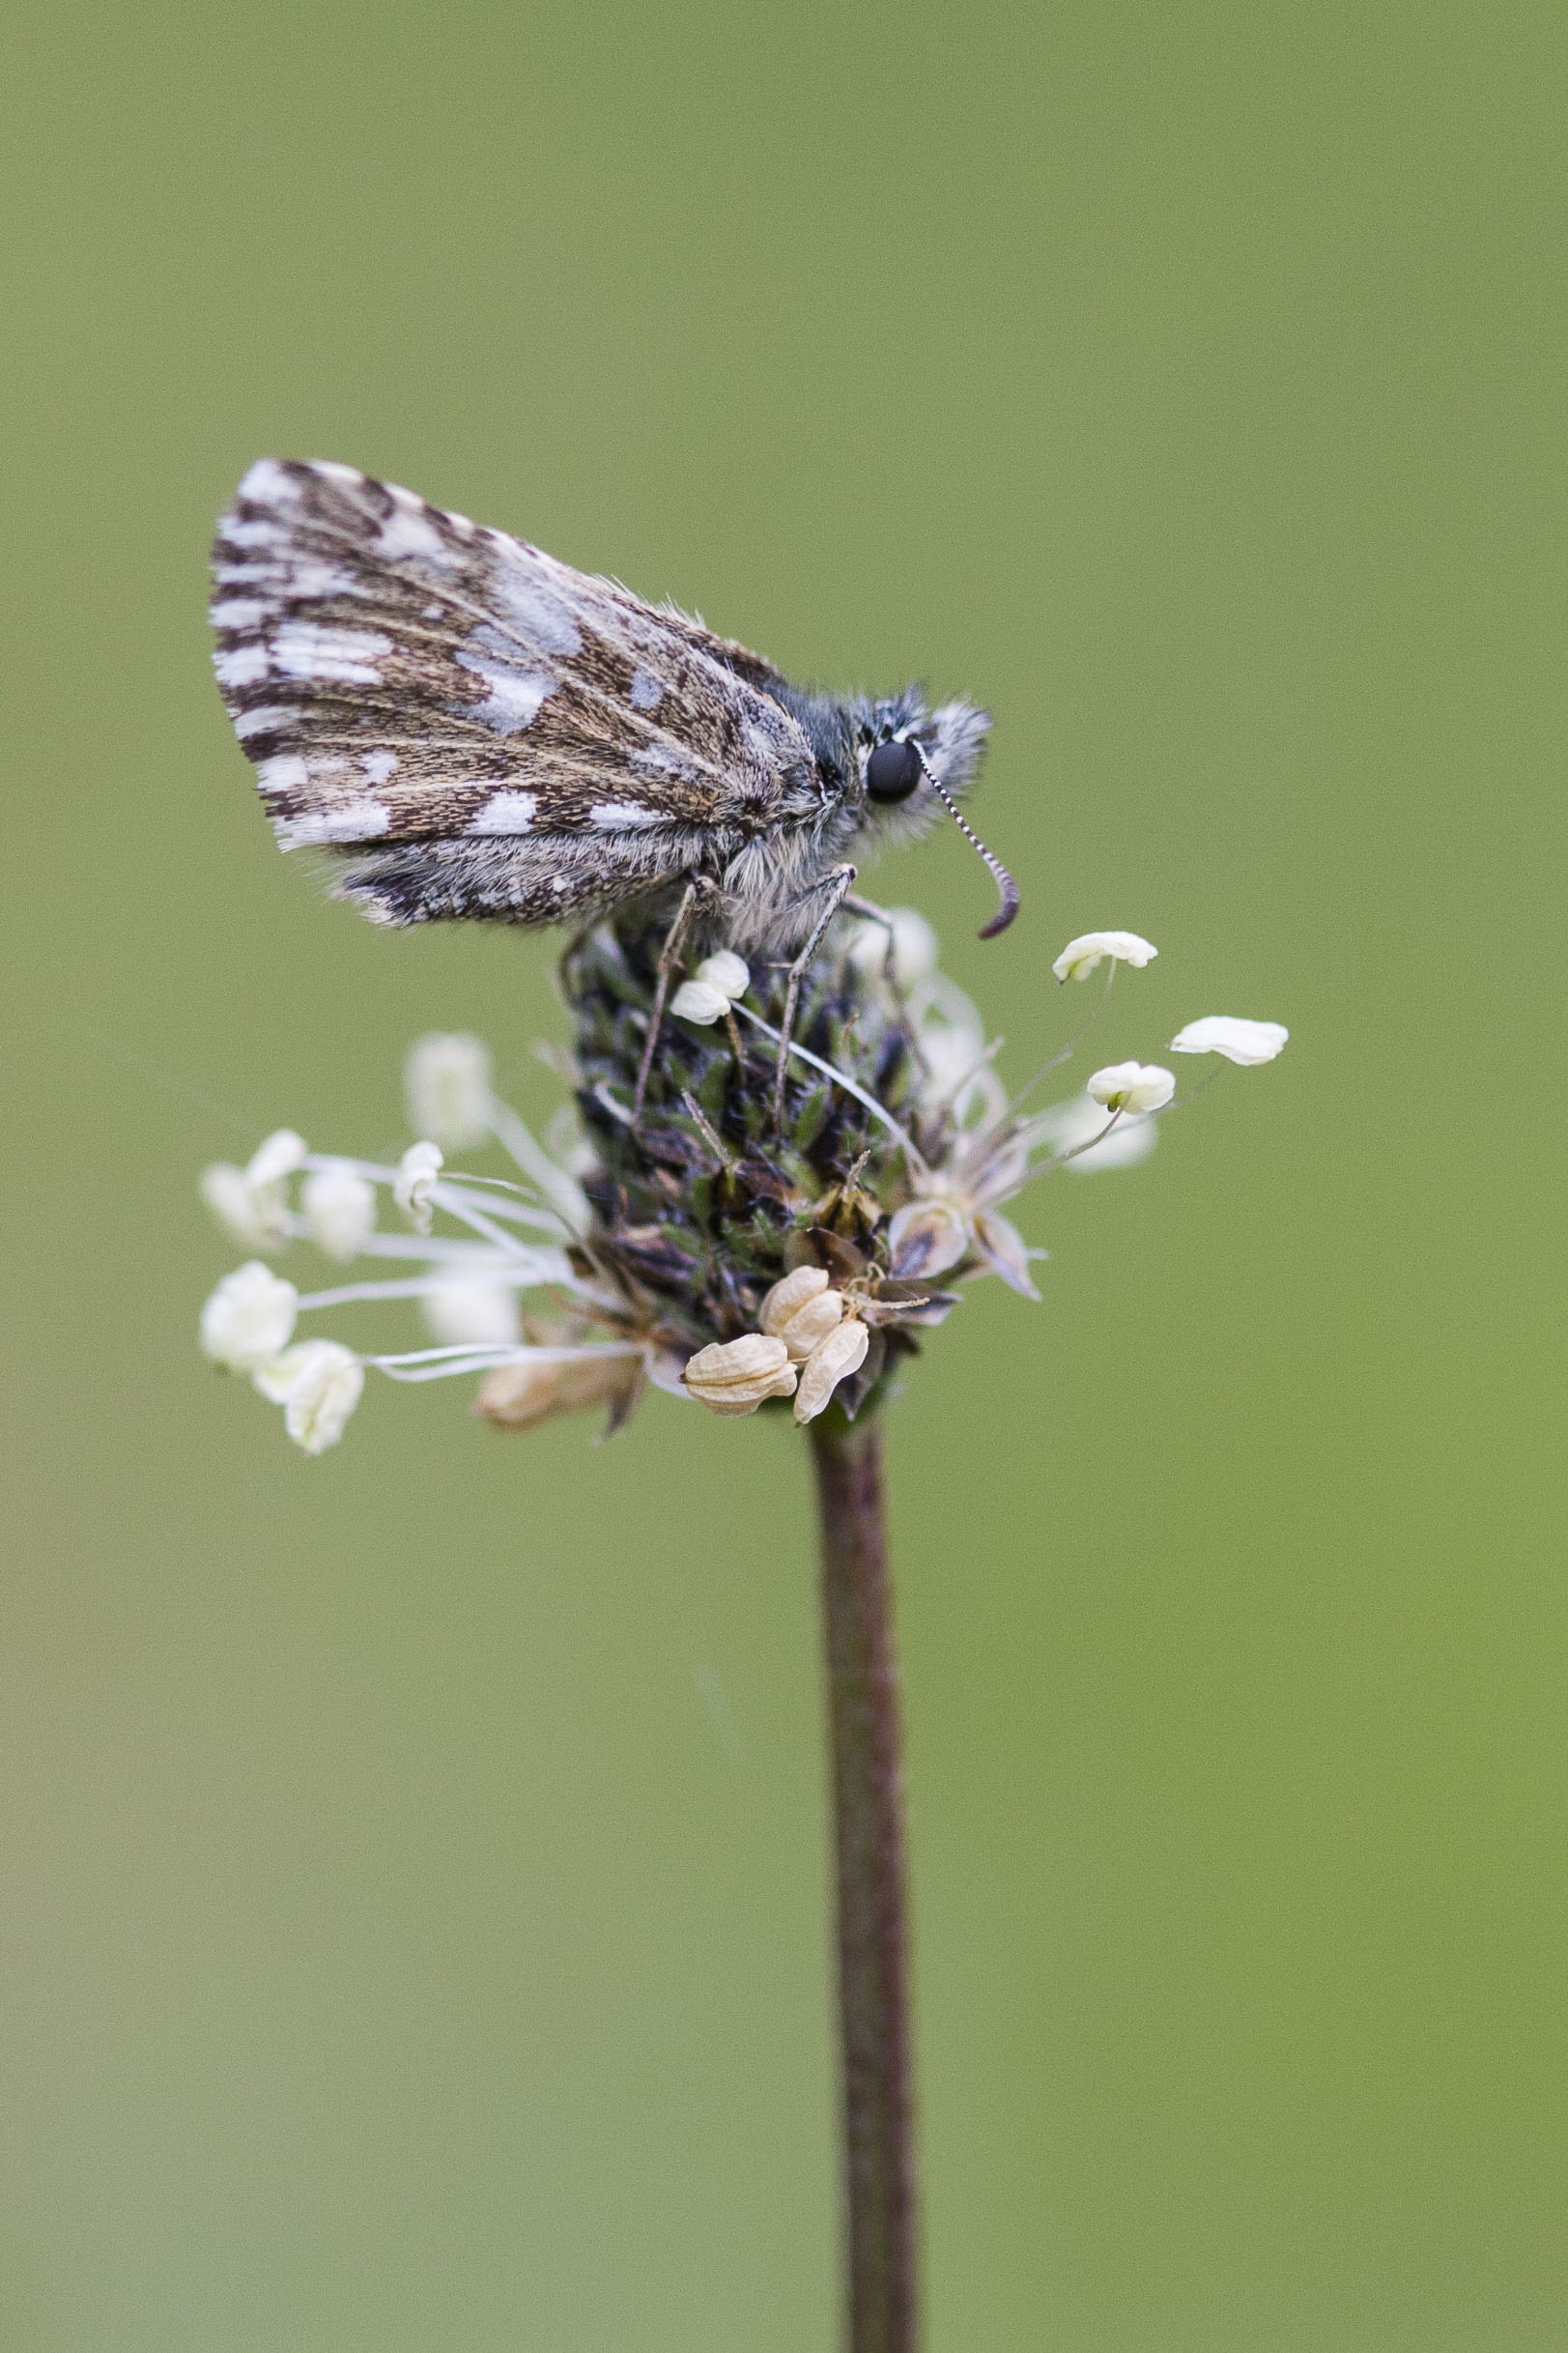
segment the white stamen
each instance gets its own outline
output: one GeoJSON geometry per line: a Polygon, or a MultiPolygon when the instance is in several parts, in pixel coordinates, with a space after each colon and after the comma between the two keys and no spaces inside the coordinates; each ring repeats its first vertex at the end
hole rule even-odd
{"type": "Polygon", "coordinates": [[[418,1234],[429,1234],[432,1218],[432,1197],[445,1157],[433,1141],[421,1140],[411,1145],[401,1158],[393,1190],[395,1202],[418,1234]]]}
{"type": "Polygon", "coordinates": [[[731,951],[722,950],[700,961],[693,978],[680,985],[670,1001],[671,1014],[700,1025],[708,1025],[727,1016],[733,1003],[745,994],[750,986],[750,973],[743,960],[731,951]]]}
{"type": "Polygon", "coordinates": [[[1152,1111],[1161,1108],[1173,1099],[1176,1083],[1174,1074],[1160,1066],[1146,1066],[1130,1061],[1098,1070],[1087,1082],[1087,1091],[1094,1101],[1113,1111],[1152,1111]]]}
{"type": "Polygon", "coordinates": [[[293,1131],[281,1130],[266,1139],[243,1170],[223,1162],[207,1167],[199,1182],[203,1200],[230,1233],[252,1248],[275,1249],[287,1239],[290,1229],[285,1181],[305,1160],[304,1142],[293,1131]]]}
{"type": "Polygon", "coordinates": [[[749,969],[743,959],[731,950],[720,950],[701,961],[697,968],[696,978],[720,990],[728,999],[735,1000],[745,995],[751,984],[749,969]]]}
{"type": "Polygon", "coordinates": [[[490,1133],[492,1099],[492,1069],[489,1048],[472,1033],[427,1033],[414,1041],[406,1057],[404,1068],[405,1100],[411,1128],[449,1149],[470,1148],[485,1142],[490,1133]]]}
{"type": "Polygon", "coordinates": [[[302,1138],[293,1131],[280,1129],[268,1136],[252,1157],[245,1170],[246,1181],[254,1191],[260,1191],[277,1183],[302,1166],[307,1155],[307,1148],[302,1138]]]}
{"type": "Polygon", "coordinates": [[[707,1026],[720,1021],[730,1009],[730,1002],[723,991],[696,979],[683,982],[670,999],[670,1011],[672,1016],[698,1025],[707,1026]]]}
{"type": "Polygon", "coordinates": [[[302,1188],[301,1212],[309,1234],[326,1255],[345,1262],[358,1255],[376,1224],[376,1198],[374,1187],[356,1171],[340,1163],[311,1170],[302,1188]]]}
{"type": "Polygon", "coordinates": [[[1070,979],[1083,981],[1106,956],[1139,969],[1145,966],[1157,955],[1157,948],[1139,935],[1126,931],[1099,931],[1081,935],[1071,940],[1053,962],[1052,971],[1059,984],[1070,979]]]}
{"type": "Polygon", "coordinates": [[[1064,1162],[1077,1173],[1093,1173],[1140,1164],[1152,1155],[1159,1134],[1158,1121],[1146,1114],[1123,1114],[1107,1133],[1104,1108],[1085,1092],[1036,1114],[1028,1123],[1029,1141],[1046,1143],[1058,1158],[1071,1154],[1064,1162]]]}
{"type": "Polygon", "coordinates": [[[421,1297],[421,1309],[428,1327],[437,1342],[491,1346],[515,1345],[519,1337],[519,1315],[515,1289],[499,1283],[458,1277],[445,1277],[426,1288],[421,1297]]]}
{"type": "Polygon", "coordinates": [[[200,1172],[199,1195],[218,1222],[233,1238],[251,1248],[275,1248],[286,1238],[260,1216],[243,1171],[233,1163],[213,1163],[200,1172]]]}
{"type": "Polygon", "coordinates": [[[936,972],[940,947],[936,933],[926,917],[914,908],[900,907],[888,910],[888,924],[868,917],[857,921],[851,933],[848,956],[856,970],[874,979],[886,970],[891,946],[895,980],[905,989],[936,972]]]}
{"type": "Polygon", "coordinates": [[[497,1101],[491,1105],[492,1132],[515,1163],[544,1196],[571,1234],[584,1233],[591,1219],[588,1200],[577,1179],[543,1150],[525,1122],[510,1106],[497,1101]]]}
{"type": "Polygon", "coordinates": [[[253,1373],[254,1385],[273,1402],[283,1404],[286,1433],[308,1454],[317,1455],[338,1442],[363,1392],[363,1368],[358,1359],[348,1348],[325,1338],[302,1342],[253,1373]]]}
{"type": "Polygon", "coordinates": [[[276,1356],[287,1346],[296,1319],[298,1294],[293,1284],[277,1277],[258,1261],[249,1261],[223,1278],[205,1303],[200,1318],[200,1343],[205,1354],[214,1362],[236,1370],[248,1370],[276,1356]]]}
{"type": "Polygon", "coordinates": [[[1204,1018],[1185,1025],[1171,1042],[1171,1049],[1186,1053],[1215,1052],[1239,1066],[1257,1066],[1277,1057],[1290,1035],[1285,1025],[1235,1017],[1216,1016],[1204,1018]]]}

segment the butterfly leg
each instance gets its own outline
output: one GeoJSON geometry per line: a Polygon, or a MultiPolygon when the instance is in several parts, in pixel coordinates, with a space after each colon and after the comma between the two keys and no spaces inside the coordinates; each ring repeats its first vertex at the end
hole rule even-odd
{"type": "Polygon", "coordinates": [[[881,928],[886,935],[884,978],[890,989],[898,990],[896,963],[896,934],[892,917],[887,910],[852,892],[846,892],[841,904],[841,911],[855,915],[881,928]]]}
{"type": "Polygon", "coordinates": [[[898,974],[897,960],[897,935],[892,917],[887,910],[849,892],[842,901],[842,910],[882,926],[887,935],[883,968],[884,984],[904,1016],[909,1047],[921,1069],[929,1076],[930,1065],[921,1044],[917,1025],[908,1020],[908,990],[898,974]]]}
{"type": "Polygon", "coordinates": [[[787,984],[780,1029],[774,1091],[775,1129],[783,1132],[788,1054],[802,980],[830,923],[843,904],[858,872],[852,864],[844,864],[826,874],[814,887],[826,902],[801,951],[787,968],[787,984]]]}
{"type": "Polygon", "coordinates": [[[635,1129],[641,1121],[648,1080],[661,1031],[670,976],[677,964],[699,897],[708,896],[711,886],[706,887],[694,876],[688,882],[657,961],[655,992],[637,1078],[631,1126],[635,1129]]]}

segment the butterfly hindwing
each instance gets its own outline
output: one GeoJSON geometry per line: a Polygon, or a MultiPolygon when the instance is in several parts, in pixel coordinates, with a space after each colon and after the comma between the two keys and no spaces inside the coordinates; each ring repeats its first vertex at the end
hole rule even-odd
{"type": "Polygon", "coordinates": [[[613,900],[685,866],[717,834],[735,847],[813,801],[812,748],[797,722],[769,690],[770,666],[674,613],[658,613],[613,583],[578,573],[530,547],[342,466],[261,460],[246,475],[214,547],[215,668],[225,702],[283,848],[324,845],[371,852],[360,862],[373,910],[396,922],[474,910],[542,921],[613,900]]]}

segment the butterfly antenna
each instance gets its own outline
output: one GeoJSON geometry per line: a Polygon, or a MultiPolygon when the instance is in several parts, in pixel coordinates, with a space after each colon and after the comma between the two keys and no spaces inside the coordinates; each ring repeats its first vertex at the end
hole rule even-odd
{"type": "Polygon", "coordinates": [[[934,775],[924,749],[916,739],[910,737],[927,783],[942,801],[961,831],[988,868],[997,885],[1001,904],[995,916],[980,931],[979,937],[984,940],[999,935],[1012,922],[1021,905],[1021,895],[1014,878],[968,823],[952,796],[934,775]]]}

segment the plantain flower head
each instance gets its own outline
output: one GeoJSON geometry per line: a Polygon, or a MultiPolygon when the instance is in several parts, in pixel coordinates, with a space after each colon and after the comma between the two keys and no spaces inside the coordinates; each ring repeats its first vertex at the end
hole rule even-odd
{"type": "MultiPolygon", "coordinates": [[[[667,927],[632,909],[579,933],[561,961],[572,1044],[545,1056],[572,1092],[542,1143],[495,1089],[489,1047],[470,1033],[428,1033],[409,1049],[403,1083],[414,1141],[388,1159],[311,1152],[293,1130],[278,1129],[244,1164],[205,1170],[200,1191],[225,1230],[257,1252],[314,1248],[332,1270],[314,1291],[253,1256],[219,1281],[200,1313],[201,1349],[282,1411],[285,1432],[306,1454],[322,1454],[341,1440],[372,1373],[405,1385],[478,1376],[475,1411],[497,1431],[525,1432],[557,1416],[598,1407],[613,1431],[651,1390],[704,1406],[719,1419],[853,1417],[873,1408],[974,1281],[993,1275],[1019,1297],[1040,1299],[1033,1272],[1047,1255],[1004,1212],[1028,1185],[1058,1167],[1126,1166],[1146,1158],[1176,1082],[1165,1067],[1129,1059],[1098,1068],[1079,1094],[1037,1111],[1006,1087],[980,1011],[939,965],[931,928],[907,908],[884,920],[841,918],[802,981],[787,1050],[782,1124],[774,1093],[785,976],[716,945],[673,989],[638,1100],[667,927]],[[409,1309],[424,1324],[424,1343],[368,1350],[311,1326],[333,1309],[409,1309]]],[[[1277,1025],[1211,1018],[1181,1032],[1174,1048],[1263,1061],[1285,1042],[1277,1025]]],[[[1073,940],[1053,968],[1079,979],[1102,961],[1147,963],[1155,951],[1134,933],[1098,932],[1073,940]]]]}

